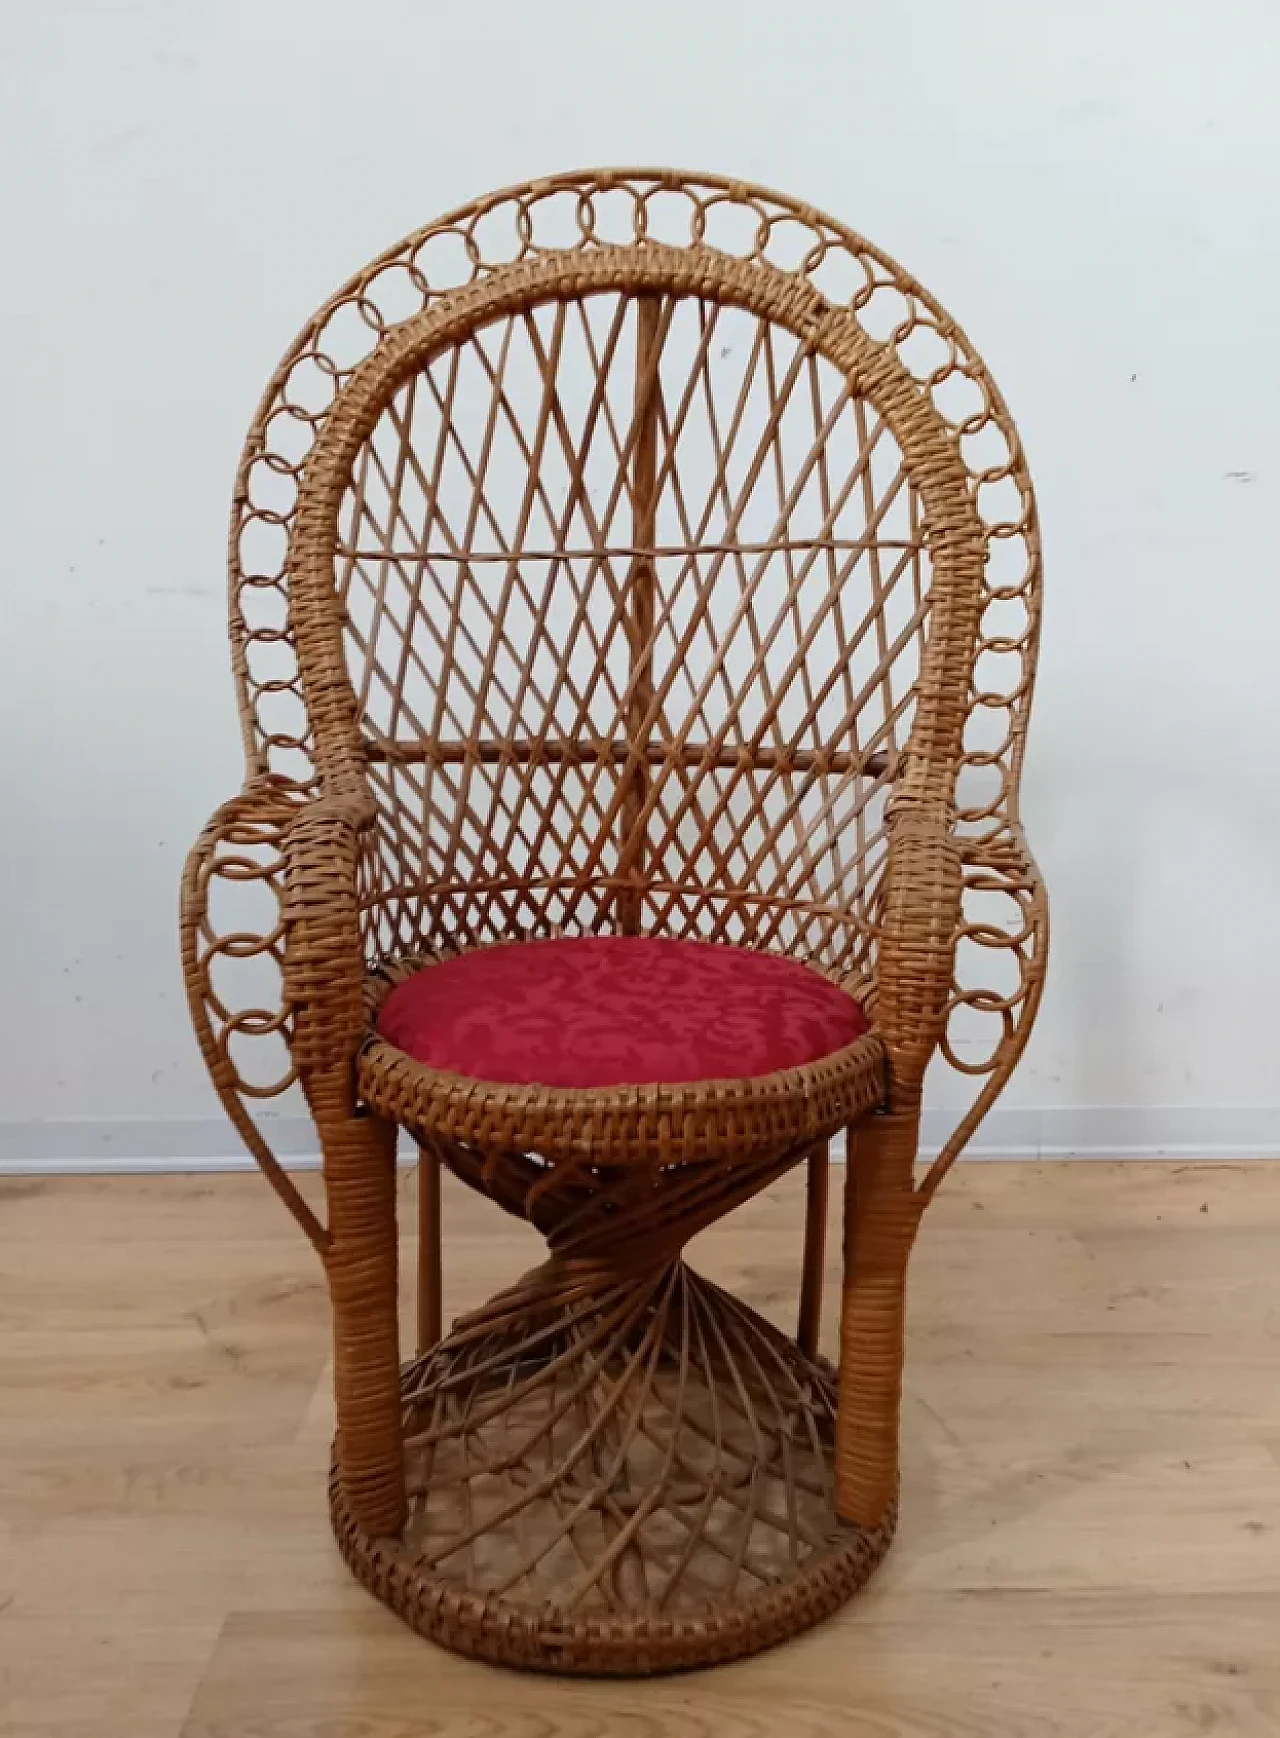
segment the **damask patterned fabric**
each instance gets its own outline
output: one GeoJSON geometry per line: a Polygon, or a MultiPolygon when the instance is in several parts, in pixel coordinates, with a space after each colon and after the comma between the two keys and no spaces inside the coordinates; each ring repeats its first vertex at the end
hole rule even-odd
{"type": "Polygon", "coordinates": [[[382,1005],[377,1024],[385,1039],[415,1059],[441,1070],[494,1082],[559,1087],[593,1087],[754,1077],[817,1060],[851,1043],[869,1029],[863,1009],[847,993],[800,962],[730,946],[656,938],[615,936],[542,940],[483,948],[425,968],[395,988],[382,1005]]]}

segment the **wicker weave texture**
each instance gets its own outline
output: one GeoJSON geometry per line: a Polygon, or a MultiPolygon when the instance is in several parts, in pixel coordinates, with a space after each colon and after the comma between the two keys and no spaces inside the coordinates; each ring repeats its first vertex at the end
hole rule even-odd
{"type": "Polygon", "coordinates": [[[333,1505],[341,1545],[357,1574],[417,1627],[468,1652],[552,1669],[642,1671],[732,1657],[814,1621],[869,1574],[893,1532],[906,1264],[923,1207],[1018,1059],[1037,1007],[1048,944],[1045,894],[1021,833],[1017,794],[1039,626],[1040,544],[1029,478],[1009,412],[964,334],[912,278],[850,231],[782,197],[714,178],[619,170],[560,177],[491,196],[407,238],[348,284],[310,322],[266,390],[239,469],[231,538],[231,635],[249,768],[245,791],[215,815],[188,861],[181,928],[193,1019],[214,1080],[244,1138],[324,1259],[334,1300],[339,1423],[333,1505]],[[572,1092],[484,1083],[427,1069],[375,1035],[376,1008],[391,982],[461,949],[555,934],[615,932],[698,938],[791,954],[827,973],[870,1009],[873,1031],[822,1063],[755,1080],[572,1092]],[[680,1254],[687,1239],[802,1159],[812,1166],[798,1347],[691,1273],[680,1254]],[[549,1261],[439,1343],[439,1164],[543,1229],[549,1261]],[[401,1369],[395,1299],[394,1127],[410,1128],[424,1152],[418,1361],[401,1369]],[[299,1081],[324,1147],[329,1222],[320,1224],[271,1155],[246,1106],[299,1081]],[[840,1379],[816,1361],[828,1138],[850,1129],[840,1379]],[[913,1174],[923,1074],[937,1055],[975,1081],[973,1103],[922,1183],[913,1174]],[[245,1057],[274,1045],[280,1067],[255,1077],[245,1057]]]}
{"type": "MultiPolygon", "coordinates": [[[[1047,943],[1047,914],[1040,880],[1022,834],[1017,796],[1040,624],[1041,546],[1033,492],[1019,435],[998,388],[967,335],[928,291],[896,262],[846,226],[792,198],[726,178],[655,169],[575,172],[496,192],[426,225],[380,255],[331,297],[305,325],[268,385],[248,435],[238,473],[229,544],[231,635],[250,783],[268,772],[305,785],[313,779],[312,735],[303,698],[289,598],[288,555],[303,469],[343,384],[389,333],[466,287],[513,263],[656,241],[675,247],[706,246],[733,262],[771,264],[853,314],[863,331],[891,348],[955,438],[986,542],[981,609],[957,788],[957,835],[965,840],[963,914],[943,1048],[947,1063],[974,1081],[976,1101],[947,1146],[939,1177],[998,1094],[1034,1017],[1047,943]]],[[[235,1033],[214,1009],[213,1034],[229,1084],[266,1085],[264,1070],[230,1065],[235,1033]]],[[[277,1019],[265,996],[225,1010],[232,1020],[277,1019]]],[[[201,969],[226,954],[216,935],[202,954],[201,969]]],[[[266,914],[260,930],[265,944],[274,927],[266,914]]],[[[205,872],[219,878],[216,849],[205,872]]]]}

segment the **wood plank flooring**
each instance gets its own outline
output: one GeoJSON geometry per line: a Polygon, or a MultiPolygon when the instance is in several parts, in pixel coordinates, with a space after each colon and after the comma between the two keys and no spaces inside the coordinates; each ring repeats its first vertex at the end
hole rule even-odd
{"type": "MultiPolygon", "coordinates": [[[[352,1583],[329,1541],[324,1488],[330,1430],[327,1305],[315,1257],[257,1177],[0,1180],[0,1733],[9,1738],[803,1738],[1141,1738],[1280,1734],[1280,1165],[1091,1163],[962,1165],[927,1219],[912,1274],[902,1529],[885,1568],[839,1617],[806,1637],[736,1667],[640,1685],[535,1679],[468,1663],[417,1639],[352,1583]]],[[[703,1236],[694,1261],[780,1322],[793,1327],[802,1200],[793,1176],[703,1236]]],[[[535,1236],[446,1182],[446,1315],[473,1305],[537,1257],[535,1236]]],[[[834,1349],[838,1239],[833,1222],[823,1345],[834,1349]]],[[[405,1346],[412,1319],[406,1241],[405,1346]]]]}

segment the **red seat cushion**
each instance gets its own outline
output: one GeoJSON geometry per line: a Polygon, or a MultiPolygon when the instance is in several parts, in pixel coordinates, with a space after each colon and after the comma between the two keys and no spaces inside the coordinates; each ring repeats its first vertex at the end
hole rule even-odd
{"type": "Polygon", "coordinates": [[[396,987],[382,1004],[377,1023],[382,1036],[408,1055],[439,1070],[495,1082],[577,1088],[754,1077],[814,1061],[845,1047],[869,1029],[861,1006],[836,985],[800,962],[730,946],[646,937],[592,937],[545,940],[486,947],[424,968],[396,987]]]}

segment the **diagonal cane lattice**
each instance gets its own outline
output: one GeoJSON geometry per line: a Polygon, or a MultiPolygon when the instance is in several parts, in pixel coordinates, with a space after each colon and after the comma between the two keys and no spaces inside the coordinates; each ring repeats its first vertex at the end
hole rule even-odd
{"type": "MultiPolygon", "coordinates": [[[[983,599],[957,793],[960,837],[966,839],[963,910],[943,1054],[976,1094],[938,1161],[935,1186],[1007,1079],[1030,1029],[1042,981],[1047,922],[1043,894],[1020,827],[1018,786],[1040,625],[1041,547],[1034,497],[1019,434],[998,388],[968,336],[920,283],[866,239],[803,203],[729,178],[640,169],[574,172],[490,194],[419,229],[369,263],[318,310],[281,361],[250,429],[238,477],[230,543],[231,634],[251,781],[269,775],[311,788],[316,768],[290,609],[289,549],[306,461],[355,367],[407,321],[512,264],[584,256],[603,245],[697,245],[749,266],[775,267],[849,312],[904,365],[956,440],[986,541],[983,599]]],[[[371,960],[485,939],[507,923],[545,929],[588,927],[610,908],[607,887],[581,880],[581,901],[544,875],[515,891],[484,865],[476,898],[457,888],[431,902],[422,893],[448,846],[473,870],[489,839],[514,864],[547,850],[573,881],[581,854],[572,823],[606,802],[607,774],[556,755],[552,738],[539,759],[487,761],[373,765],[380,800],[396,813],[361,868],[367,954],[371,960]]],[[[781,880],[797,896],[785,909],[705,899],[702,882],[654,889],[672,932],[738,937],[755,918],[783,945],[819,962],[843,957],[875,979],[875,939],[832,922],[821,884],[842,881],[864,913],[876,913],[884,788],[875,780],[847,788],[824,766],[767,765],[773,734],[767,726],[750,773],[733,764],[732,728],[714,766],[670,768],[653,813],[668,840],[665,867],[693,849],[711,808],[717,811],[697,868],[721,851],[752,897],[781,880]],[[745,836],[753,798],[771,818],[791,799],[805,819],[768,842],[745,836]]],[[[589,308],[590,340],[570,322],[561,343],[568,360],[594,346],[607,386],[592,427],[567,419],[589,467],[627,441],[633,396],[625,325],[610,355],[608,310],[589,308]]],[[[681,353],[677,310],[675,347],[662,368],[666,429],[679,410],[675,368],[710,379],[720,444],[747,453],[749,418],[734,433],[733,409],[754,345],[709,341],[702,372],[687,340],[681,353]]],[[[490,410],[504,335],[494,330],[459,352],[451,399],[448,361],[413,385],[414,405],[466,416],[472,388],[490,410]]],[[[528,331],[511,334],[507,401],[526,439],[538,416],[515,389],[540,389],[528,331]]],[[[260,920],[237,916],[192,959],[202,980],[226,958],[246,959],[260,920]]],[[[384,529],[398,436],[390,415],[370,459],[370,507],[384,529]]],[[[448,518],[456,539],[468,525],[466,465],[447,442],[441,469],[453,478],[448,518]]],[[[684,549],[713,491],[704,486],[684,525],[668,489],[662,533],[684,549]]],[[[700,390],[681,437],[690,456],[700,441],[713,458],[717,440],[700,390]]],[[[364,605],[365,579],[352,568],[353,635],[369,639],[382,574],[364,605]]],[[[257,975],[250,967],[232,1014],[268,1027],[277,1017],[271,997],[252,1005],[257,975]]],[[[564,697],[580,703],[591,630],[583,623],[564,697]]],[[[517,658],[536,613],[517,593],[509,617],[517,658]]],[[[879,502],[897,466],[885,439],[869,480],[879,502]]],[[[531,529],[560,528],[565,501],[531,503],[531,529]]],[[[776,355],[757,358],[756,391],[788,378],[776,355]]],[[[420,596],[439,614],[451,584],[424,573],[420,596]]],[[[388,571],[383,595],[405,626],[406,588],[388,571]]],[[[718,570],[726,587],[755,556],[745,545],[718,570]]],[[[498,549],[514,522],[500,517],[497,537],[478,514],[475,537],[498,549]]],[[[882,723],[904,697],[893,671],[877,709],[882,723]]],[[[499,456],[516,438],[500,405],[492,445],[499,456]]],[[[587,574],[565,557],[558,571],[560,596],[587,574]]],[[[228,1092],[253,1090],[256,1071],[231,1067],[228,1092]]],[[[920,528],[909,514],[881,537],[913,541],[920,528]]],[[[474,462],[485,447],[473,417],[465,441],[474,462]]],[[[381,664],[389,675],[404,661],[386,639],[381,664]]],[[[707,657],[708,636],[695,629],[689,659],[707,657]]],[[[585,508],[564,527],[582,549],[585,508]]],[[[548,698],[541,650],[529,682],[548,698]]],[[[546,448],[551,465],[565,452],[557,425],[546,448]]],[[[607,712],[605,671],[588,713],[607,712]]],[[[608,535],[627,547],[620,502],[608,535]]],[[[791,383],[792,415],[806,400],[804,380],[791,383]]],[[[490,699],[510,673],[495,657],[490,699]]],[[[261,919],[261,956],[271,949],[271,916],[261,919]]],[[[802,453],[789,434],[772,461],[802,453]]],[[[864,748],[875,735],[870,710],[858,733],[864,748]]],[[[614,688],[621,646],[605,659],[614,688]]],[[[377,681],[367,689],[375,722],[377,681]]]]}
{"type": "MultiPolygon", "coordinates": [[[[709,177],[610,171],[560,177],[479,200],[389,249],[318,312],[276,373],[248,438],[232,519],[232,638],[250,772],[245,792],[211,821],[189,863],[182,938],[193,1011],[215,1082],[255,1153],[325,1259],[334,1299],[339,1432],[332,1497],[338,1537],[355,1571],[412,1624],[469,1652],[547,1668],[634,1671],[729,1658],[814,1622],[867,1577],[894,1528],[902,1268],[920,1210],[1018,1058],[1043,982],[1047,908],[1018,820],[1017,787],[1038,632],[1039,544],[1029,481],[1013,423],[969,340],[919,285],[862,239],[794,201],[709,177]],[[558,1093],[439,1074],[384,1043],[369,1023],[387,983],[459,948],[563,932],[652,933],[774,949],[810,962],[853,992],[873,1016],[865,1041],[804,1068],[755,1080],[558,1093]],[[862,1130],[838,1406],[831,1370],[683,1264],[685,1241],[844,1127],[862,1130]],[[549,1259],[402,1370],[395,1315],[394,1127],[398,1121],[432,1156],[546,1233],[549,1259]],[[290,1054],[261,1097],[301,1080],[325,1147],[328,1225],[302,1203],[247,1116],[239,1040],[268,1038],[290,1054]],[[977,1082],[973,1101],[920,1188],[911,1181],[921,1074],[934,1054],[977,1082]],[[245,1009],[221,987],[229,964],[284,976],[279,1004],[245,1009]],[[210,914],[220,892],[264,896],[249,921],[210,914]]],[[[822,1274],[806,1243],[805,1296],[822,1274]]]]}
{"type": "Polygon", "coordinates": [[[856,893],[873,885],[883,846],[883,787],[909,729],[928,605],[928,555],[918,500],[886,424],[830,363],[766,319],[709,301],[610,294],[533,309],[472,334],[402,385],[362,449],[348,492],[336,561],[355,685],[383,816],[380,953],[610,922],[630,876],[643,892],[645,928],[790,949],[847,971],[859,964],[869,915],[856,893]],[[629,815],[616,815],[618,771],[638,737],[646,748],[629,815]],[[646,617],[629,605],[640,567],[653,590],[646,617]],[[424,878],[432,888],[430,915],[419,903],[424,878]]]}

